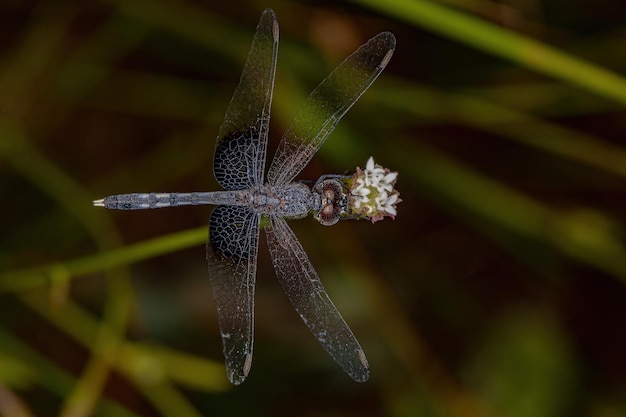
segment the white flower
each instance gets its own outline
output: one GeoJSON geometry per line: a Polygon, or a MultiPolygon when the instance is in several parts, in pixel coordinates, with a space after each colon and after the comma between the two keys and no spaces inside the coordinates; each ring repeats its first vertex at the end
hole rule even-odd
{"type": "Polygon", "coordinates": [[[370,188],[365,187],[361,183],[351,194],[355,197],[353,205],[355,209],[360,209],[362,205],[366,211],[370,212],[373,210],[371,206],[367,204],[371,201],[368,196],[371,192],[370,188]]]}
{"type": "Polygon", "coordinates": [[[396,193],[389,196],[385,195],[384,199],[377,199],[377,210],[387,213],[393,217],[397,214],[397,210],[395,206],[399,200],[398,194],[396,193]]]}
{"type": "Polygon", "coordinates": [[[367,162],[364,171],[357,167],[356,172],[349,182],[351,184],[351,195],[350,206],[351,214],[357,217],[362,217],[367,218],[374,222],[381,220],[385,217],[390,217],[394,218],[397,213],[396,204],[400,202],[399,193],[394,187],[397,180],[398,172],[393,172],[375,163],[371,156],[367,162]]]}

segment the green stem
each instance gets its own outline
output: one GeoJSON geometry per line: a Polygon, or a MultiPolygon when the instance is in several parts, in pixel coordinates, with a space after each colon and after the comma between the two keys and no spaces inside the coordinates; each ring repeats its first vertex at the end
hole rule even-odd
{"type": "MultiPolygon", "coordinates": [[[[553,47],[515,32],[431,1],[421,0],[352,0],[356,3],[366,6],[433,32],[526,67],[551,77],[567,82],[611,100],[626,104],[626,80],[615,73],[582,59],[560,51],[553,47]]],[[[398,43],[398,47],[402,49],[402,38],[398,43]]]]}

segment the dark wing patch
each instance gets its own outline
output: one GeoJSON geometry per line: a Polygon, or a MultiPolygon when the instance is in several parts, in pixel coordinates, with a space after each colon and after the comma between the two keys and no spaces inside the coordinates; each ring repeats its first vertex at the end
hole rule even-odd
{"type": "Polygon", "coordinates": [[[244,131],[236,131],[226,136],[217,144],[215,153],[213,166],[215,176],[219,184],[224,188],[228,190],[240,190],[247,189],[256,183],[255,172],[251,167],[253,167],[258,156],[257,154],[259,147],[259,133],[255,126],[244,131]]]}

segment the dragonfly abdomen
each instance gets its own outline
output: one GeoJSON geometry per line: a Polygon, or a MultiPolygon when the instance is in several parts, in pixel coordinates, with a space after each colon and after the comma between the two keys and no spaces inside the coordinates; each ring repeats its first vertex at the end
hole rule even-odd
{"type": "Polygon", "coordinates": [[[230,191],[218,191],[216,192],[169,193],[165,192],[120,194],[106,197],[103,199],[94,201],[94,205],[98,206],[102,206],[109,209],[128,210],[153,209],[167,207],[190,205],[242,205],[241,203],[237,204],[238,196],[242,193],[230,191]]]}

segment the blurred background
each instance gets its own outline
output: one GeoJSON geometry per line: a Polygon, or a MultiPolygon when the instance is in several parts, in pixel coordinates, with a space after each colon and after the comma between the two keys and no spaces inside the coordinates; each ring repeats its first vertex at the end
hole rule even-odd
{"type": "Polygon", "coordinates": [[[246,1],[229,2],[116,0],[81,2],[4,0],[0,12],[0,416],[534,416],[626,416],[626,161],[625,132],[626,11],[621,1],[454,0],[246,1]],[[216,315],[204,258],[209,206],[118,213],[93,207],[91,201],[111,194],[156,191],[205,191],[218,189],[211,168],[215,137],[240,74],[261,10],[273,7],[282,28],[271,127],[270,158],[287,123],[307,95],[343,58],[376,33],[387,29],[397,35],[397,51],[386,70],[342,121],[300,177],[310,179],[363,167],[368,157],[398,172],[401,202],[395,222],[346,221],[327,229],[311,218],[291,222],[329,294],[365,349],[372,370],[369,382],[354,383],[321,348],[289,304],[277,281],[262,237],[257,278],[255,352],[251,374],[244,384],[234,388],[226,380],[216,315]]]}

